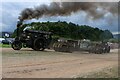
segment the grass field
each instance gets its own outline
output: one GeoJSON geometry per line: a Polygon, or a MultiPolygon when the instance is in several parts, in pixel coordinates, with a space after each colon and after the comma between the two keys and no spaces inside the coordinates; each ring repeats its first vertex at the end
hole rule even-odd
{"type": "Polygon", "coordinates": [[[4,48],[11,48],[11,47],[10,43],[8,46],[8,44],[4,44],[0,43],[0,49],[1,47],[4,48]]]}
{"type": "Polygon", "coordinates": [[[92,72],[87,74],[87,75],[80,76],[80,78],[118,78],[118,67],[116,66],[112,66],[114,67],[108,67],[96,72],[92,72]]]}

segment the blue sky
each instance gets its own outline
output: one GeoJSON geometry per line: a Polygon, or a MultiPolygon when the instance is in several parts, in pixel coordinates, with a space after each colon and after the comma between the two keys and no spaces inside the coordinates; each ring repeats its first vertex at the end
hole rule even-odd
{"type": "MultiPolygon", "coordinates": [[[[95,27],[97,27],[104,30],[107,29],[111,31],[112,32],[118,32],[118,17],[115,17],[113,16],[109,13],[105,14],[104,17],[100,18],[101,19],[93,20],[88,18],[86,13],[83,11],[79,11],[81,12],[73,13],[71,15],[67,16],[59,16],[47,17],[43,17],[37,20],[35,19],[33,19],[25,22],[39,22],[54,21],[63,21],[72,22],[76,24],[83,25],[89,25],[95,27]]],[[[49,4],[50,2],[48,1],[46,2],[33,2],[35,3],[31,2],[2,2],[2,6],[0,10],[1,11],[0,15],[1,14],[3,15],[1,16],[0,17],[2,17],[2,21],[0,21],[0,26],[2,26],[2,31],[10,31],[10,32],[15,30],[16,28],[16,24],[18,20],[19,19],[17,19],[22,10],[26,8],[34,8],[36,6],[43,4],[49,4]]]]}

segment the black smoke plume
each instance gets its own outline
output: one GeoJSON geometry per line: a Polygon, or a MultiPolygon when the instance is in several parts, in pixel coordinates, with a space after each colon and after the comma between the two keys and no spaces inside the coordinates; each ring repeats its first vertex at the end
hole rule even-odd
{"type": "Polygon", "coordinates": [[[85,11],[87,13],[88,17],[93,17],[94,19],[98,19],[104,16],[105,14],[109,12],[113,14],[112,15],[116,16],[118,12],[118,6],[117,2],[53,2],[49,5],[45,5],[45,4],[38,6],[34,8],[27,8],[22,11],[19,18],[20,20],[21,21],[33,19],[35,18],[38,19],[43,16],[64,16],[71,15],[71,13],[74,13],[80,11],[85,11]],[[97,11],[97,9],[102,9],[99,11],[97,11]]]}

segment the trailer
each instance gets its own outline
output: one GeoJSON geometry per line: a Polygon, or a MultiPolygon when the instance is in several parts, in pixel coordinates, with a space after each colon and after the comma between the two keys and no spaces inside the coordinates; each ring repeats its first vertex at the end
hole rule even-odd
{"type": "Polygon", "coordinates": [[[110,45],[107,44],[109,43],[103,42],[92,42],[88,40],[87,41],[85,40],[59,40],[53,44],[53,48],[55,51],[62,52],[67,52],[82,51],[87,51],[85,52],[100,54],[105,53],[109,53],[110,51],[110,45]]]}

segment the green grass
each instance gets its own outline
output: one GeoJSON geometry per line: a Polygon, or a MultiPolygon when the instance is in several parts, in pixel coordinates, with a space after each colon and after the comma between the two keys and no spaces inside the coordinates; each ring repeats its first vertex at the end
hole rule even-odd
{"type": "Polygon", "coordinates": [[[78,78],[118,78],[118,67],[115,66],[113,67],[104,68],[103,70],[96,72],[92,72],[86,75],[81,76],[78,78]]]}
{"type": "Polygon", "coordinates": [[[9,44],[10,45],[6,44],[1,44],[0,42],[0,48],[11,48],[11,45],[9,44]]]}

